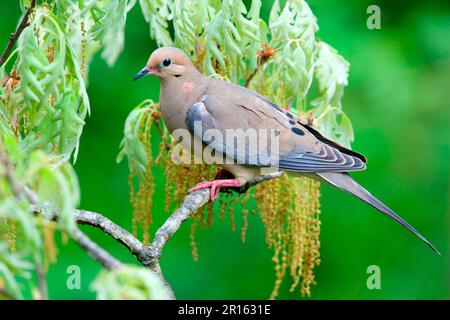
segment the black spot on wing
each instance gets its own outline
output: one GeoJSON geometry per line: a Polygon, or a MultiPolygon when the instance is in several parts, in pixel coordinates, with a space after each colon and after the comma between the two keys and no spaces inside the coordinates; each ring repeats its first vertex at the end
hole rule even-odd
{"type": "Polygon", "coordinates": [[[305,134],[304,131],[296,127],[292,128],[291,127],[291,131],[296,134],[302,136],[305,134]]]}
{"type": "Polygon", "coordinates": [[[291,119],[290,121],[289,119],[289,123],[292,125],[295,125],[297,122],[291,119]]]}

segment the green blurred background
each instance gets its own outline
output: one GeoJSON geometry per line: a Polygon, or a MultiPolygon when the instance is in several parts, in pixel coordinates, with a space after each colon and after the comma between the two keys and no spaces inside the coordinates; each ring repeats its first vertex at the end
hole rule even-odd
{"type": "MultiPolygon", "coordinates": [[[[418,239],[368,206],[342,192],[322,186],[321,264],[315,270],[317,285],[312,288],[312,299],[449,299],[449,160],[450,56],[450,6],[435,1],[362,1],[309,0],[309,4],[317,17],[320,28],[318,36],[336,48],[351,64],[350,76],[344,99],[344,109],[353,122],[356,138],[352,148],[365,154],[370,159],[367,171],[354,174],[356,179],[393,208],[435,244],[443,255],[438,257],[418,239]],[[372,3],[381,7],[382,30],[366,29],[366,9],[372,3]],[[368,265],[378,265],[381,269],[381,290],[369,290],[366,285],[368,265]]],[[[147,78],[138,82],[131,81],[134,74],[141,69],[156,44],[149,39],[149,29],[137,5],[129,14],[127,20],[125,49],[112,69],[97,55],[90,66],[89,89],[93,115],[88,119],[82,138],[78,160],[75,166],[82,190],[81,208],[100,212],[131,231],[131,209],[127,182],[128,170],[126,162],[119,164],[115,162],[126,116],[141,100],[148,98],[158,100],[159,84],[156,78],[147,78]]],[[[265,246],[263,224],[258,216],[250,216],[247,243],[241,243],[240,236],[241,219],[238,215],[236,232],[231,231],[229,220],[214,220],[214,227],[198,231],[199,262],[193,262],[189,240],[189,223],[185,224],[164,249],[161,265],[179,299],[267,299],[274,284],[274,266],[271,260],[272,252],[265,246]]],[[[61,247],[57,264],[50,267],[48,278],[51,299],[91,299],[95,296],[88,286],[101,268],[73,243],[61,247]],[[66,286],[66,268],[71,265],[81,266],[81,290],[68,290],[66,286]]],[[[9,34],[15,27],[20,15],[19,5],[10,1],[0,1],[0,38],[5,44],[9,34]]],[[[135,259],[122,247],[99,231],[85,226],[84,231],[123,262],[136,263],[135,259]]],[[[157,186],[153,215],[156,221],[151,232],[165,219],[162,172],[157,170],[157,186]]],[[[289,292],[290,281],[287,277],[278,299],[298,299],[301,295],[289,292]]],[[[263,16],[268,16],[272,1],[263,1],[263,16]]]]}

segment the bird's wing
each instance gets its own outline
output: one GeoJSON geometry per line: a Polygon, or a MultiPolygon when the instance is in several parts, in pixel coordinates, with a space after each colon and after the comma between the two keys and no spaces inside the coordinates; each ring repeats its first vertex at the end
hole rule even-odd
{"type": "Polygon", "coordinates": [[[290,113],[280,108],[256,93],[239,86],[227,84],[208,89],[201,99],[189,108],[187,114],[187,127],[207,145],[241,164],[257,166],[276,166],[283,170],[305,172],[343,172],[364,170],[366,160],[362,155],[341,146],[323,137],[316,131],[308,126],[303,125],[290,113]],[[249,142],[251,138],[255,141],[255,136],[257,143],[249,142]]]}

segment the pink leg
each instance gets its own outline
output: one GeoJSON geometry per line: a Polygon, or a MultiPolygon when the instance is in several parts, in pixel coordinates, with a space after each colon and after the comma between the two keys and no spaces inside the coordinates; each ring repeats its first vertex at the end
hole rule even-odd
{"type": "Polygon", "coordinates": [[[190,193],[199,190],[207,188],[210,188],[210,200],[214,202],[217,198],[221,187],[237,187],[241,185],[241,182],[237,179],[224,179],[222,180],[218,179],[220,180],[206,181],[198,183],[195,187],[191,188],[188,192],[190,193]]]}

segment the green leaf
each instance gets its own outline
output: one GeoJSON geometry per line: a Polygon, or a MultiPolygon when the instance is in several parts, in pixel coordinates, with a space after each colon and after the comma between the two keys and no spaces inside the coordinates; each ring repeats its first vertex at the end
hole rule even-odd
{"type": "Polygon", "coordinates": [[[95,291],[99,300],[165,300],[169,298],[163,284],[158,276],[153,272],[151,270],[144,267],[138,267],[129,265],[131,266],[124,266],[112,271],[102,270],[92,284],[91,289],[95,291]]]}
{"type": "Polygon", "coordinates": [[[354,141],[354,133],[352,125],[350,120],[347,115],[343,112],[341,112],[341,120],[339,128],[340,135],[339,140],[343,146],[350,148],[351,143],[354,141]]]}
{"type": "Polygon", "coordinates": [[[98,17],[98,22],[91,31],[95,40],[100,41],[103,47],[102,57],[105,59],[109,66],[112,66],[115,62],[123,49],[124,43],[124,32],[126,19],[128,11],[133,7],[136,1],[120,0],[111,0],[104,3],[100,2],[96,10],[102,14],[98,17]]]}
{"type": "Polygon", "coordinates": [[[172,5],[172,1],[154,0],[139,0],[140,6],[145,19],[150,25],[150,35],[157,42],[158,46],[171,46],[173,43],[168,29],[169,9],[172,5]]]}
{"type": "Polygon", "coordinates": [[[344,89],[348,82],[349,63],[330,46],[323,42],[319,42],[316,46],[317,54],[317,59],[315,67],[315,74],[318,81],[320,96],[311,102],[311,105],[315,106],[314,113],[317,120],[317,126],[322,133],[329,138],[337,141],[348,148],[354,139],[354,135],[350,119],[345,114],[342,110],[342,101],[344,89]],[[336,120],[339,115],[340,121],[336,120]],[[334,111],[330,114],[330,110],[334,111]]]}
{"type": "Polygon", "coordinates": [[[16,276],[29,277],[31,273],[29,272],[32,268],[32,264],[27,261],[17,254],[10,253],[8,249],[6,244],[0,242],[0,280],[3,280],[6,289],[11,295],[17,299],[23,299],[20,287],[16,279],[16,276]]]}

